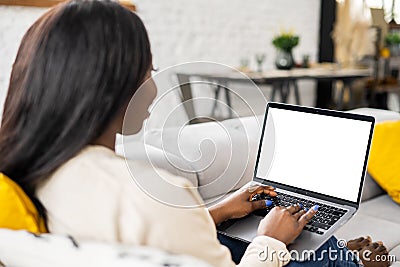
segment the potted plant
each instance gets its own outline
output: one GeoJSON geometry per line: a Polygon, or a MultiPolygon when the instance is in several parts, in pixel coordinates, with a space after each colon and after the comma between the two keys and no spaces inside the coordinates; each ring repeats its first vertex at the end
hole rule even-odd
{"type": "Polygon", "coordinates": [[[277,68],[280,69],[288,70],[292,68],[294,66],[294,62],[292,53],[292,49],[298,45],[299,43],[299,36],[289,32],[284,32],[279,35],[275,36],[272,42],[275,47],[276,47],[278,51],[275,62],[277,68]]]}
{"type": "Polygon", "coordinates": [[[400,35],[397,33],[388,33],[385,38],[385,43],[388,48],[389,48],[391,56],[398,56],[400,53],[399,54],[400,39],[400,35]]]}

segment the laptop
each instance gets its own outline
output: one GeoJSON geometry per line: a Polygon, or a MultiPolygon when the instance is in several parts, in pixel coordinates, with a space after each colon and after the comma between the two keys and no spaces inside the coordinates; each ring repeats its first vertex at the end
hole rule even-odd
{"type": "Polygon", "coordinates": [[[257,211],[242,219],[228,221],[218,226],[218,232],[242,240],[250,242],[257,234],[258,225],[262,218],[275,206],[282,206],[286,207],[300,203],[306,208],[310,208],[317,204],[319,208],[317,213],[305,227],[301,234],[288,248],[296,260],[303,261],[308,259],[310,255],[304,251],[315,251],[355,214],[359,207],[375,121],[374,117],[343,112],[276,103],[268,103],[266,110],[253,179],[252,183],[275,186],[278,197],[270,198],[273,203],[272,207],[257,211]]]}

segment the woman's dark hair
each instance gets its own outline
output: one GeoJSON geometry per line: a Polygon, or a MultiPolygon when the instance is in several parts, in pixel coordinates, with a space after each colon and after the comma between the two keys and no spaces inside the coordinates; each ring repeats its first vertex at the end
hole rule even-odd
{"type": "MultiPolygon", "coordinates": [[[[23,38],[13,67],[0,130],[0,170],[20,185],[30,198],[35,199],[35,187],[59,167],[100,136],[115,117],[127,103],[144,80],[147,72],[151,67],[152,58],[148,36],[145,27],[138,16],[115,2],[104,0],[83,1],[75,0],[58,6],[49,11],[33,24],[23,38]]],[[[39,202],[35,201],[38,209],[44,211],[39,202]]]]}

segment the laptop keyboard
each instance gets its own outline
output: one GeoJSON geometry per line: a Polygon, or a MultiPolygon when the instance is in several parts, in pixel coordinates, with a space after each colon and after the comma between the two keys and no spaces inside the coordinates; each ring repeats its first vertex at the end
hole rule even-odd
{"type": "Polygon", "coordinates": [[[273,207],[278,206],[282,206],[287,207],[295,205],[299,203],[303,205],[305,209],[310,209],[315,205],[319,205],[318,211],[310,221],[303,229],[305,230],[316,233],[321,235],[335,224],[347,211],[343,209],[320,203],[304,199],[299,197],[288,195],[283,193],[277,192],[279,194],[275,197],[271,197],[267,196],[260,199],[270,199],[273,203],[271,207],[259,210],[253,212],[254,215],[261,216],[266,216],[273,207]]]}

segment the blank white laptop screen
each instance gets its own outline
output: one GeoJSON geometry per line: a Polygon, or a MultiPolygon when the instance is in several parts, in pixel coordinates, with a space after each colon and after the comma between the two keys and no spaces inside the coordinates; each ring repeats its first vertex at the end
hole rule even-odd
{"type": "Polygon", "coordinates": [[[371,126],[372,122],[362,121],[281,109],[269,107],[268,111],[256,177],[291,186],[339,198],[357,203],[360,183],[363,173],[364,162],[367,150],[371,126]]]}

